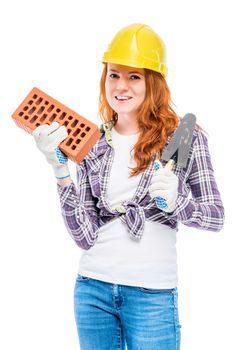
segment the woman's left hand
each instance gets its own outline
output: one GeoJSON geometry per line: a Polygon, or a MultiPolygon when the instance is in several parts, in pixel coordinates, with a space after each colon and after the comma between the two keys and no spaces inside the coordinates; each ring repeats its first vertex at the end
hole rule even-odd
{"type": "Polygon", "coordinates": [[[149,187],[149,193],[151,198],[155,199],[156,206],[160,209],[164,211],[169,213],[174,211],[176,207],[176,202],[178,195],[178,182],[179,184],[178,178],[171,170],[163,167],[160,161],[156,160],[154,164],[155,173],[152,178],[151,183],[149,187]]]}

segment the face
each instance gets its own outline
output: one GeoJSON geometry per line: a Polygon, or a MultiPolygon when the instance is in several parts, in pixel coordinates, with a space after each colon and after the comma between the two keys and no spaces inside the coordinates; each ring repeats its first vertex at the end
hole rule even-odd
{"type": "Polygon", "coordinates": [[[146,88],[145,83],[145,74],[144,69],[138,68],[134,68],[121,65],[113,64],[108,64],[107,69],[107,74],[106,78],[105,87],[106,97],[109,104],[116,113],[121,117],[121,115],[136,115],[137,112],[145,97],[146,88]]]}

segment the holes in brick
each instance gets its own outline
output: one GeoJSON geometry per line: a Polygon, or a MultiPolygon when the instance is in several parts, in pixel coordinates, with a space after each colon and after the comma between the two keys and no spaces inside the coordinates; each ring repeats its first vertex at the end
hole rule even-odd
{"type": "Polygon", "coordinates": [[[46,106],[47,105],[50,103],[47,101],[44,102],[46,106]]]}
{"type": "Polygon", "coordinates": [[[30,105],[33,104],[33,100],[31,100],[27,103],[30,105]]]}
{"type": "Polygon", "coordinates": [[[72,133],[71,132],[71,129],[67,129],[68,134],[72,133]]]}
{"type": "Polygon", "coordinates": [[[75,131],[73,134],[74,138],[75,137],[80,133],[81,129],[79,128],[76,130],[75,131]]]}
{"type": "Polygon", "coordinates": [[[71,125],[72,128],[74,128],[78,123],[77,119],[76,121],[75,119],[71,125]]]}
{"type": "Polygon", "coordinates": [[[36,107],[32,107],[29,111],[28,114],[31,115],[36,109],[36,107]]]}
{"type": "Polygon", "coordinates": [[[42,122],[46,119],[47,115],[48,114],[43,114],[41,118],[40,117],[40,122],[42,122]]]}
{"type": "Polygon", "coordinates": [[[30,116],[26,115],[24,117],[25,120],[29,119],[29,117],[30,116]]]}
{"type": "Polygon", "coordinates": [[[40,115],[44,110],[46,108],[43,106],[41,106],[37,113],[40,115]]]}
{"type": "Polygon", "coordinates": [[[66,146],[70,146],[73,141],[73,138],[69,138],[67,142],[66,141],[66,146]]]}
{"type": "Polygon", "coordinates": [[[83,131],[82,134],[79,136],[84,137],[86,135],[83,131]]]}
{"type": "Polygon", "coordinates": [[[38,123],[36,123],[36,127],[40,126],[40,124],[38,123]]]}
{"type": "Polygon", "coordinates": [[[87,126],[85,130],[86,131],[88,132],[91,128],[87,126]]]}
{"type": "Polygon", "coordinates": [[[86,125],[82,123],[80,125],[81,129],[82,128],[86,125]]]}
{"type": "Polygon", "coordinates": [[[27,111],[29,107],[27,106],[26,106],[22,109],[25,111],[27,111]]]}
{"type": "Polygon", "coordinates": [[[62,112],[61,111],[61,109],[57,108],[56,111],[58,113],[62,112]]]}
{"type": "Polygon", "coordinates": [[[76,148],[76,146],[74,145],[70,148],[73,150],[77,149],[76,148]]]}
{"type": "Polygon", "coordinates": [[[36,101],[36,105],[39,105],[41,103],[43,99],[41,97],[36,101]]]}
{"type": "Polygon", "coordinates": [[[66,120],[63,125],[66,126],[69,124],[68,120],[67,122],[66,120]]]}
{"type": "Polygon", "coordinates": [[[69,116],[68,119],[71,120],[74,118],[71,116],[69,116]]]}
{"type": "Polygon", "coordinates": [[[55,106],[54,105],[50,105],[47,111],[49,113],[53,110],[55,106]]]}
{"type": "Polygon", "coordinates": [[[35,93],[32,98],[35,99],[38,97],[35,93]]]}
{"type": "Polygon", "coordinates": [[[76,144],[78,144],[82,141],[79,139],[78,139],[76,140],[76,144]]]}
{"type": "Polygon", "coordinates": [[[20,112],[19,115],[19,116],[23,116],[24,112],[20,112]]]}
{"type": "Polygon", "coordinates": [[[56,113],[53,113],[51,117],[50,116],[49,121],[53,122],[57,115],[56,113]]]}
{"type": "Polygon", "coordinates": [[[67,114],[66,112],[63,112],[59,118],[61,120],[63,120],[67,114]]]}
{"type": "Polygon", "coordinates": [[[36,114],[30,121],[30,123],[34,123],[38,117],[36,114]]]}

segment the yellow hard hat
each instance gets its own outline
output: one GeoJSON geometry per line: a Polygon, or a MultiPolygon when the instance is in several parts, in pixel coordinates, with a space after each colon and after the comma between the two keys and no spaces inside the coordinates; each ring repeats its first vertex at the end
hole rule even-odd
{"type": "Polygon", "coordinates": [[[115,36],[109,45],[107,51],[103,54],[102,62],[119,64],[137,68],[146,68],[160,73],[164,78],[167,74],[166,59],[166,48],[161,38],[148,26],[144,24],[138,24],[138,23],[122,28],[115,36]]]}

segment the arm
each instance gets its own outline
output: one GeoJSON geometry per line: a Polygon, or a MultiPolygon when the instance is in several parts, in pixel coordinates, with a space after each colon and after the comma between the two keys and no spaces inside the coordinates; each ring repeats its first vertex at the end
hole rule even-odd
{"type": "Polygon", "coordinates": [[[58,178],[57,184],[61,187],[65,187],[70,185],[71,183],[72,185],[72,180],[69,176],[68,178],[62,179],[59,180],[58,178]]]}
{"type": "Polygon", "coordinates": [[[62,215],[66,226],[69,233],[78,246],[83,249],[87,250],[93,246],[98,236],[99,220],[95,200],[92,195],[90,185],[85,166],[85,159],[77,167],[77,179],[78,187],[77,190],[73,182],[69,178],[58,182],[58,191],[60,199],[62,215]]]}
{"type": "Polygon", "coordinates": [[[65,126],[60,126],[58,122],[53,122],[51,125],[45,124],[38,127],[34,130],[33,135],[37,146],[44,155],[48,163],[52,165],[57,181],[63,217],[68,230],[77,245],[84,249],[89,249],[95,242],[97,238],[98,224],[98,217],[94,200],[91,193],[91,190],[85,166],[85,160],[77,167],[78,189],[77,191],[70,177],[69,169],[67,163],[67,157],[60,151],[59,146],[62,141],[68,136],[65,126]]]}
{"type": "Polygon", "coordinates": [[[193,152],[188,168],[190,167],[190,171],[188,177],[188,185],[191,190],[192,196],[191,200],[187,195],[183,195],[182,191],[179,191],[176,208],[174,212],[170,216],[171,218],[175,218],[184,224],[188,226],[214,231],[220,231],[224,222],[224,210],[222,202],[215,179],[210,157],[208,146],[207,139],[202,132],[199,131],[193,145],[193,152]]]}

